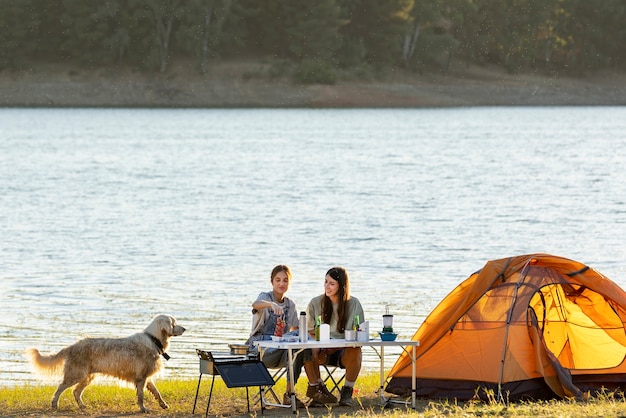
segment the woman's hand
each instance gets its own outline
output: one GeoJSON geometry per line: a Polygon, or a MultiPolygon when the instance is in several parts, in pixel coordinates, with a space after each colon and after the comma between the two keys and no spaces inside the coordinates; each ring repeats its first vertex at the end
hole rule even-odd
{"type": "Polygon", "coordinates": [[[283,314],[283,310],[277,303],[273,302],[268,302],[269,304],[268,309],[270,309],[274,314],[278,316],[282,316],[283,314]]]}

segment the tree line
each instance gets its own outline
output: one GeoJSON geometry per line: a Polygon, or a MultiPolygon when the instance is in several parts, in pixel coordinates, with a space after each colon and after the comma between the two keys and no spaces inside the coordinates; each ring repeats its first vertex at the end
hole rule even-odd
{"type": "Polygon", "coordinates": [[[45,0],[0,0],[0,70],[28,68],[38,62],[54,62],[83,67],[128,66],[144,71],[165,72],[172,61],[185,59],[193,62],[199,72],[207,72],[213,62],[238,58],[266,59],[274,63],[277,73],[292,71],[303,81],[332,82],[338,71],[348,71],[355,75],[373,73],[400,66],[418,72],[446,69],[454,59],[467,63],[499,65],[511,72],[534,71],[580,74],[607,68],[624,69],[626,62],[626,1],[622,0],[45,0]]]}

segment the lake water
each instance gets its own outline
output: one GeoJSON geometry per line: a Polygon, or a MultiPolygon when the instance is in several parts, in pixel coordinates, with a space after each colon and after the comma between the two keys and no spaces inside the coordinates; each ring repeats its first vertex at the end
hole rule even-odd
{"type": "MultiPolygon", "coordinates": [[[[289,263],[295,275],[290,295],[302,309],[313,296],[321,293],[325,271],[335,264],[345,265],[351,276],[352,294],[361,300],[373,331],[381,329],[385,304],[394,316],[394,329],[408,339],[435,305],[460,282],[490,259],[544,251],[584,262],[626,287],[626,107],[524,107],[397,110],[302,110],[0,109],[0,383],[9,384],[37,382],[21,355],[25,347],[36,346],[43,352],[54,352],[84,336],[123,336],[142,331],[156,313],[170,313],[189,331],[172,340],[164,377],[198,377],[195,347],[226,352],[228,342],[244,342],[250,326],[250,305],[259,292],[270,289],[269,274],[274,264],[289,263]]],[[[375,368],[375,357],[368,351],[364,367],[375,368]]]]}

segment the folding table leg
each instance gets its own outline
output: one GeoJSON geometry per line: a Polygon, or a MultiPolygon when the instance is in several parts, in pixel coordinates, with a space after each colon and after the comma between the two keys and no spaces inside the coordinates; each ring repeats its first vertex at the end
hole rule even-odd
{"type": "Polygon", "coordinates": [[[292,389],[290,399],[291,397],[291,404],[292,414],[296,414],[297,409],[296,405],[295,388],[295,379],[293,371],[294,357],[293,351],[291,348],[287,350],[288,354],[288,366],[291,371],[288,375],[289,382],[292,389]]]}

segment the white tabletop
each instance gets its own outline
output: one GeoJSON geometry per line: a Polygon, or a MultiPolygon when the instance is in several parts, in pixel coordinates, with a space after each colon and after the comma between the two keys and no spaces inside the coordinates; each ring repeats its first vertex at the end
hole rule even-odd
{"type": "Polygon", "coordinates": [[[333,339],[326,341],[320,341],[310,340],[306,343],[298,342],[287,342],[285,341],[277,342],[269,340],[255,341],[254,344],[260,347],[266,348],[289,349],[318,348],[330,348],[353,347],[360,347],[364,346],[377,347],[388,347],[399,346],[403,347],[410,346],[418,346],[420,345],[419,341],[407,340],[383,341],[379,339],[371,339],[367,341],[347,341],[344,339],[333,339]]]}

